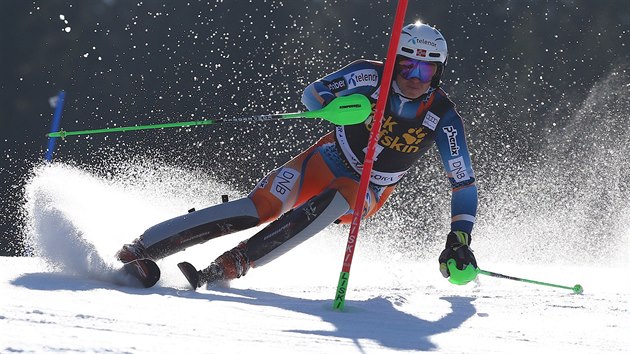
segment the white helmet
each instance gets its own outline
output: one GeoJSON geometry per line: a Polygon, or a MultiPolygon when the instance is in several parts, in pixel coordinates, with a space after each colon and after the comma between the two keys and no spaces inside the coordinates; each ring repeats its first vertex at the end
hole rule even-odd
{"type": "Polygon", "coordinates": [[[437,62],[438,69],[432,80],[432,86],[436,87],[439,85],[440,79],[447,61],[448,53],[446,40],[438,30],[430,26],[417,21],[416,23],[406,25],[402,30],[396,55],[417,60],[437,62]]]}

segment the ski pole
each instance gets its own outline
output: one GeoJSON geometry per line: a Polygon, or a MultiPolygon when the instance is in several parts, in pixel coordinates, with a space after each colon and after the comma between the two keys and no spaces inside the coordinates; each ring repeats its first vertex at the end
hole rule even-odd
{"type": "Polygon", "coordinates": [[[360,223],[363,215],[365,199],[373,165],[376,147],[379,139],[384,110],[386,105],[391,84],[397,47],[401,33],[408,1],[406,0],[399,0],[397,6],[394,22],[392,29],[380,90],[380,94],[377,101],[373,122],[368,141],[359,186],[356,197],[352,219],[341,273],[338,282],[336,294],[333,304],[333,307],[338,310],[343,310],[345,305],[345,299],[349,278],[349,274],[352,260],[357,240],[360,223]]]}
{"type": "Polygon", "coordinates": [[[523,282],[540,285],[559,288],[572,290],[576,294],[583,294],[583,287],[579,284],[574,285],[573,287],[543,282],[515,277],[492,272],[479,269],[477,274],[481,274],[498,278],[508,279],[523,282]]]}
{"type": "Polygon", "coordinates": [[[316,118],[325,120],[337,125],[349,125],[361,123],[371,114],[372,110],[371,103],[366,96],[358,94],[353,95],[338,97],[322,108],[317,110],[303,112],[257,115],[246,117],[231,117],[194,121],[166,123],[160,124],[118,127],[77,131],[66,131],[62,130],[45,134],[50,138],[57,137],[64,138],[68,136],[85,135],[154,129],[197,126],[231,122],[261,122],[273,120],[296,118],[316,118]]]}

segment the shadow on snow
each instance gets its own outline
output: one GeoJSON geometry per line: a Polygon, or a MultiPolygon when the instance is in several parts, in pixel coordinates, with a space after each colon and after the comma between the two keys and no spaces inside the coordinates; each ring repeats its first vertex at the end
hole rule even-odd
{"type": "Polygon", "coordinates": [[[332,331],[312,331],[295,329],[287,332],[350,339],[361,349],[360,339],[372,340],[385,347],[401,350],[434,350],[438,348],[429,340],[429,337],[450,331],[460,326],[467,320],[476,314],[476,310],[472,303],[475,299],[471,297],[441,297],[440,299],[450,303],[451,311],[437,321],[425,320],[397,309],[390,299],[380,296],[360,301],[346,300],[345,311],[341,312],[332,309],[332,299],[319,300],[305,299],[257,290],[226,288],[212,288],[210,293],[189,291],[165,287],[156,287],[148,289],[112,285],[106,282],[62,273],[33,273],[23,275],[12,281],[12,284],[34,290],[67,290],[82,291],[107,288],[135,295],[160,295],[201,300],[231,302],[256,306],[272,307],[318,317],[324,321],[333,325],[336,329],[332,331]]]}

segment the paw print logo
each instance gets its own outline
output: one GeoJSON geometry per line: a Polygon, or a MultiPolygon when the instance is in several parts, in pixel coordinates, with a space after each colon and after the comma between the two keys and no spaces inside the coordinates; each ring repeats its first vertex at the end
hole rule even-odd
{"type": "Polygon", "coordinates": [[[419,144],[424,138],[424,137],[428,134],[424,133],[423,128],[410,128],[407,132],[402,135],[405,140],[405,142],[409,145],[419,144]]]}

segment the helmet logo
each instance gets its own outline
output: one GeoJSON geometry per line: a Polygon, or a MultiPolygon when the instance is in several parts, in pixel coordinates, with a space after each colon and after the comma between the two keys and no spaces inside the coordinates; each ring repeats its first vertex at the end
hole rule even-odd
{"type": "Polygon", "coordinates": [[[422,44],[427,45],[434,47],[437,47],[437,43],[435,42],[429,41],[423,38],[413,37],[407,41],[410,42],[414,45],[422,44]]]}

